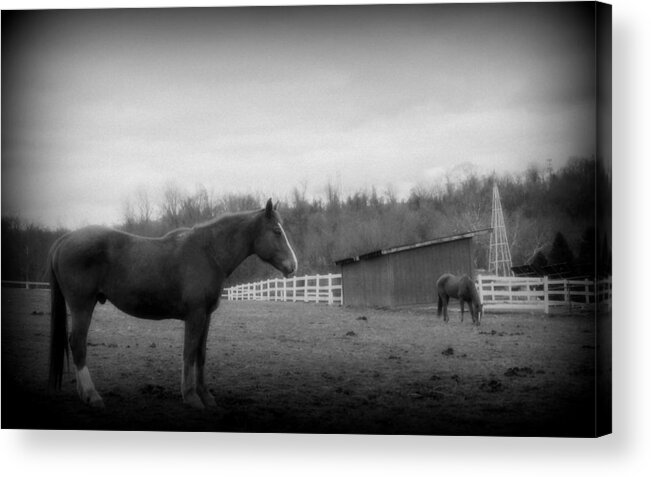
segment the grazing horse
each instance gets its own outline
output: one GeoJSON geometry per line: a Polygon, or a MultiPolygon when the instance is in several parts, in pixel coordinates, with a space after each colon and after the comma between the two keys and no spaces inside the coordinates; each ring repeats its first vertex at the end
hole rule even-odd
{"type": "Polygon", "coordinates": [[[450,274],[444,274],[437,280],[438,308],[437,313],[439,317],[443,311],[445,323],[449,321],[448,312],[448,306],[449,298],[457,298],[460,300],[461,312],[461,320],[463,323],[464,306],[464,302],[468,302],[472,318],[473,324],[479,325],[481,321],[481,316],[483,312],[483,306],[480,302],[480,298],[474,283],[472,279],[466,275],[460,277],[450,274]]]}
{"type": "Polygon", "coordinates": [[[175,230],[159,238],[146,238],[103,227],[92,226],[64,235],[55,242],[50,251],[49,262],[51,293],[51,339],[49,381],[50,388],[61,389],[64,355],[68,355],[68,341],[76,371],[77,390],[83,402],[95,407],[103,407],[102,399],[94,387],[86,362],[87,334],[96,303],[108,300],[123,312],[136,317],[154,320],[175,318],[185,322],[181,390],[183,402],[195,408],[213,407],[215,403],[204,382],[204,367],[206,355],[206,343],[211,315],[217,308],[224,281],[246,257],[255,254],[288,276],[297,270],[297,260],[283,228],[280,217],[270,198],[263,210],[228,214],[192,227],[175,230]],[[66,302],[71,313],[71,328],[68,340],[66,302]]]}

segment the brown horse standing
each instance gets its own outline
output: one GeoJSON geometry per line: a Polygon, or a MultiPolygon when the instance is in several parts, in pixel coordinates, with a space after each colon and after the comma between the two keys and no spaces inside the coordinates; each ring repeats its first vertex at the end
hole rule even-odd
{"type": "Polygon", "coordinates": [[[205,384],[204,371],[207,337],[211,314],[217,308],[224,281],[247,256],[255,254],[288,276],[297,270],[297,260],[283,229],[281,219],[270,198],[263,210],[226,215],[190,228],[179,229],[159,238],[146,238],[103,227],[87,227],[68,234],[57,240],[50,251],[49,260],[51,292],[51,340],[49,382],[52,388],[61,388],[64,356],[68,351],[66,303],[71,311],[71,327],[69,342],[76,371],[77,390],[82,400],[92,406],[103,407],[103,400],[95,389],[86,364],[86,339],[94,307],[108,300],[125,313],[141,318],[156,320],[173,318],[185,321],[183,360],[181,387],[183,402],[197,408],[216,405],[205,384]]]}
{"type": "Polygon", "coordinates": [[[457,298],[460,300],[461,312],[461,320],[463,323],[464,307],[464,302],[468,302],[472,318],[473,324],[479,325],[481,321],[481,316],[483,312],[483,306],[473,280],[469,276],[465,275],[459,277],[451,274],[444,274],[437,280],[438,306],[437,313],[439,317],[443,311],[445,323],[449,321],[448,312],[448,304],[450,298],[457,298]]]}

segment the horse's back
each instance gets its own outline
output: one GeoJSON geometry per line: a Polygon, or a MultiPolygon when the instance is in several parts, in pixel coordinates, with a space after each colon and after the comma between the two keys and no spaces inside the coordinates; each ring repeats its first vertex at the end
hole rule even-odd
{"type": "Polygon", "coordinates": [[[453,275],[449,273],[444,273],[446,274],[441,275],[437,281],[437,287],[440,288],[445,286],[450,280],[454,278],[454,275],[453,275]]]}
{"type": "Polygon", "coordinates": [[[458,279],[455,275],[448,273],[444,273],[437,281],[437,289],[439,294],[443,293],[450,296],[456,296],[458,285],[458,279]]]}
{"type": "Polygon", "coordinates": [[[105,255],[109,229],[105,227],[93,226],[89,226],[66,234],[58,239],[53,246],[50,253],[51,259],[55,270],[75,268],[87,269],[105,255]]]}
{"type": "Polygon", "coordinates": [[[444,293],[448,295],[456,298],[468,296],[475,288],[474,281],[467,275],[457,276],[449,273],[445,273],[437,280],[437,288],[440,293],[444,293]]]}
{"type": "Polygon", "coordinates": [[[102,226],[88,226],[63,236],[55,245],[51,253],[52,269],[65,288],[88,289],[96,289],[110,284],[111,288],[120,286],[120,282],[128,282],[130,271],[137,270],[142,275],[151,275],[151,279],[170,270],[163,270],[165,250],[171,246],[158,240],[144,238],[102,226]]]}
{"type": "Polygon", "coordinates": [[[464,286],[465,287],[474,286],[474,283],[472,279],[467,275],[464,275],[460,277],[459,280],[460,285],[464,286]]]}
{"type": "Polygon", "coordinates": [[[137,259],[150,256],[169,254],[181,243],[182,239],[187,233],[187,229],[177,229],[160,238],[149,238],[136,235],[103,226],[88,226],[66,234],[54,245],[52,255],[60,260],[66,259],[73,262],[82,262],[87,268],[119,258],[130,259],[137,259]]]}

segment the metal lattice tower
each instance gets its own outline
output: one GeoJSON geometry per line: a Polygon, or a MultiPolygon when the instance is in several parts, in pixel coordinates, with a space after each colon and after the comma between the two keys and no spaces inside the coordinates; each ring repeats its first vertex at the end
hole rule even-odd
{"type": "Polygon", "coordinates": [[[503,216],[500,197],[497,184],[494,184],[493,189],[492,216],[491,225],[493,229],[490,238],[489,261],[489,273],[498,276],[511,276],[512,261],[503,216]]]}

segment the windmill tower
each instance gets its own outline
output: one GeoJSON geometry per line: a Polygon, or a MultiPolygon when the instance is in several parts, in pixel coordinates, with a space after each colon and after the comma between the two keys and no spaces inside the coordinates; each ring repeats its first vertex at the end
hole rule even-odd
{"type": "Polygon", "coordinates": [[[489,273],[498,276],[512,276],[511,268],[512,264],[510,251],[503,216],[499,191],[496,183],[493,187],[492,218],[491,225],[493,229],[490,238],[489,261],[489,273]]]}

